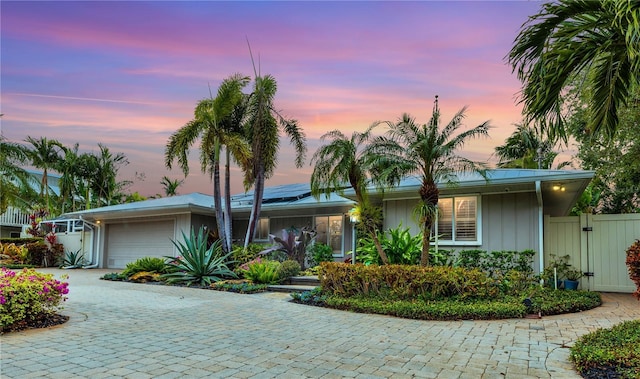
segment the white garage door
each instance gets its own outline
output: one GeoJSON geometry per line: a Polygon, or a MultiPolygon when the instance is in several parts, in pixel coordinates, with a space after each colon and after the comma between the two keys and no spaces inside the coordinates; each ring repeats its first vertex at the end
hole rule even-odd
{"type": "Polygon", "coordinates": [[[174,220],[163,220],[165,221],[141,222],[135,222],[119,224],[112,224],[108,225],[107,243],[107,268],[125,268],[126,264],[143,257],[161,257],[173,255],[173,245],[171,241],[174,237],[174,220]]]}

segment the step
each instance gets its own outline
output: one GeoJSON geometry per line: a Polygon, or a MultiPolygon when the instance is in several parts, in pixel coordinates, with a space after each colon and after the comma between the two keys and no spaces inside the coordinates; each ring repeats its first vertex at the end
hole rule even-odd
{"type": "Polygon", "coordinates": [[[283,292],[287,293],[300,292],[310,291],[317,287],[316,286],[302,285],[286,285],[282,284],[284,285],[268,285],[267,287],[268,291],[275,292],[283,292]]]}
{"type": "Polygon", "coordinates": [[[317,287],[315,286],[320,286],[320,281],[318,277],[316,276],[296,276],[289,278],[289,279],[286,284],[295,285],[312,286],[317,287]]]}

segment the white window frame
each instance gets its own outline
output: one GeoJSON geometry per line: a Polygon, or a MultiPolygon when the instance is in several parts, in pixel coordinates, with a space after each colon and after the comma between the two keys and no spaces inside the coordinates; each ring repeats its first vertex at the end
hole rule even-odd
{"type": "MultiPolygon", "coordinates": [[[[444,196],[440,199],[452,199],[452,207],[454,207],[452,214],[452,231],[453,239],[439,239],[438,242],[440,245],[451,246],[482,246],[482,215],[481,196],[478,194],[464,194],[466,195],[452,196],[444,196]],[[455,236],[456,234],[456,227],[455,229],[456,219],[455,204],[457,198],[474,197],[476,200],[476,240],[470,241],[457,241],[455,236]]],[[[437,233],[438,225],[441,221],[439,219],[435,226],[433,233],[437,233]]]]}

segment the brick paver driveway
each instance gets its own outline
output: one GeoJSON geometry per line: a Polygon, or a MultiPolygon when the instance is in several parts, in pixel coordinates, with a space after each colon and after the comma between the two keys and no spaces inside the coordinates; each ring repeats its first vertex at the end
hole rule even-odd
{"type": "Polygon", "coordinates": [[[49,329],[6,334],[0,337],[1,348],[0,377],[7,378],[277,378],[406,378],[578,378],[568,359],[568,348],[577,337],[599,327],[608,327],[624,320],[640,318],[640,304],[628,294],[605,294],[603,307],[583,313],[534,319],[484,321],[430,322],[345,312],[290,303],[288,295],[273,293],[245,295],[195,289],[105,281],[97,280],[106,270],[43,270],[57,274],[69,274],[70,294],[63,313],[72,316],[67,324],[49,329]]]}

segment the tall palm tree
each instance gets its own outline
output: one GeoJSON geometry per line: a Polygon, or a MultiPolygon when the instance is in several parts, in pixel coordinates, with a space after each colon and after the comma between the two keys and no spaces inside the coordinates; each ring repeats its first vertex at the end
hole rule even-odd
{"type": "Polygon", "coordinates": [[[64,150],[64,146],[58,141],[54,139],[52,140],[42,137],[38,139],[28,136],[25,141],[31,144],[31,146],[28,151],[27,155],[33,166],[43,170],[40,191],[40,197],[44,196],[47,209],[52,214],[52,208],[50,202],[50,189],[48,183],[48,174],[49,170],[54,170],[58,166],[61,159],[61,154],[64,150]]]}
{"type": "Polygon", "coordinates": [[[288,136],[296,151],[295,165],[299,168],[303,165],[306,152],[306,141],[304,133],[298,125],[297,120],[284,118],[275,108],[273,104],[277,89],[277,82],[272,75],[261,76],[256,71],[253,90],[249,97],[246,112],[246,135],[251,146],[252,157],[251,166],[248,173],[248,181],[252,182],[254,191],[252,208],[244,244],[245,249],[253,239],[260,214],[265,184],[265,180],[271,177],[276,167],[279,144],[279,134],[280,128],[288,136]]]}
{"type": "Polygon", "coordinates": [[[312,158],[311,163],[314,167],[311,177],[311,192],[314,197],[319,198],[323,194],[328,198],[333,192],[342,193],[347,186],[351,187],[355,192],[360,221],[366,232],[373,240],[381,259],[384,264],[388,264],[388,259],[382,247],[378,237],[380,219],[373,216],[380,214],[370,202],[367,189],[369,183],[371,158],[367,156],[367,143],[372,139],[372,130],[381,123],[376,121],[363,132],[353,132],[350,138],[338,130],[331,131],[321,136],[321,141],[332,139],[330,143],[322,146],[316,151],[312,158]]]}
{"type": "Polygon", "coordinates": [[[553,145],[548,139],[544,140],[540,135],[539,131],[535,127],[531,127],[524,124],[518,124],[515,131],[506,139],[504,144],[496,147],[495,152],[499,160],[498,167],[505,168],[524,168],[533,169],[538,168],[547,169],[551,168],[553,162],[558,154],[553,151],[553,145]]]}
{"type": "MultiPolygon", "coordinates": [[[[230,226],[230,209],[226,210],[228,223],[223,214],[222,199],[220,183],[220,159],[223,146],[235,157],[238,162],[246,162],[250,153],[248,145],[240,134],[230,132],[223,127],[223,121],[232,116],[238,105],[245,98],[242,89],[249,83],[249,78],[236,73],[223,81],[218,90],[216,97],[202,100],[198,103],[194,112],[194,119],[188,122],[171,136],[165,148],[165,163],[168,168],[172,167],[173,161],[177,159],[179,165],[186,176],[189,172],[188,161],[188,151],[191,145],[200,139],[200,160],[202,172],[209,172],[212,176],[217,228],[224,252],[231,250],[231,235],[226,232],[225,224],[230,226]]],[[[226,197],[230,196],[227,192],[226,197]]]]}
{"type": "Polygon", "coordinates": [[[562,96],[574,77],[584,73],[593,91],[588,102],[590,115],[587,128],[595,135],[601,131],[611,137],[617,129],[619,108],[625,104],[632,87],[640,84],[640,2],[625,0],[599,1],[583,0],[559,0],[543,4],[540,13],[530,18],[522,27],[508,56],[508,61],[523,84],[521,99],[527,121],[537,120],[552,138],[558,136],[566,138],[563,116],[564,106],[562,96]]]}
{"type": "Polygon", "coordinates": [[[463,146],[469,139],[488,135],[489,121],[455,135],[456,131],[462,126],[462,121],[465,116],[466,107],[461,109],[447,125],[440,129],[440,112],[438,106],[438,97],[436,96],[432,116],[428,124],[416,124],[415,119],[404,113],[397,123],[391,125],[386,135],[375,139],[371,146],[371,150],[377,160],[379,174],[375,180],[392,185],[399,182],[403,177],[414,174],[420,176],[422,182],[419,189],[420,201],[415,211],[422,229],[423,239],[421,258],[421,265],[429,265],[430,236],[434,224],[439,196],[438,182],[454,186],[457,182],[457,174],[467,172],[482,172],[481,164],[472,161],[457,154],[457,150],[463,146]]]}
{"type": "Polygon", "coordinates": [[[171,179],[164,175],[160,183],[163,187],[165,193],[166,194],[164,195],[169,197],[177,195],[177,188],[184,183],[184,180],[175,179],[171,179]]]}

